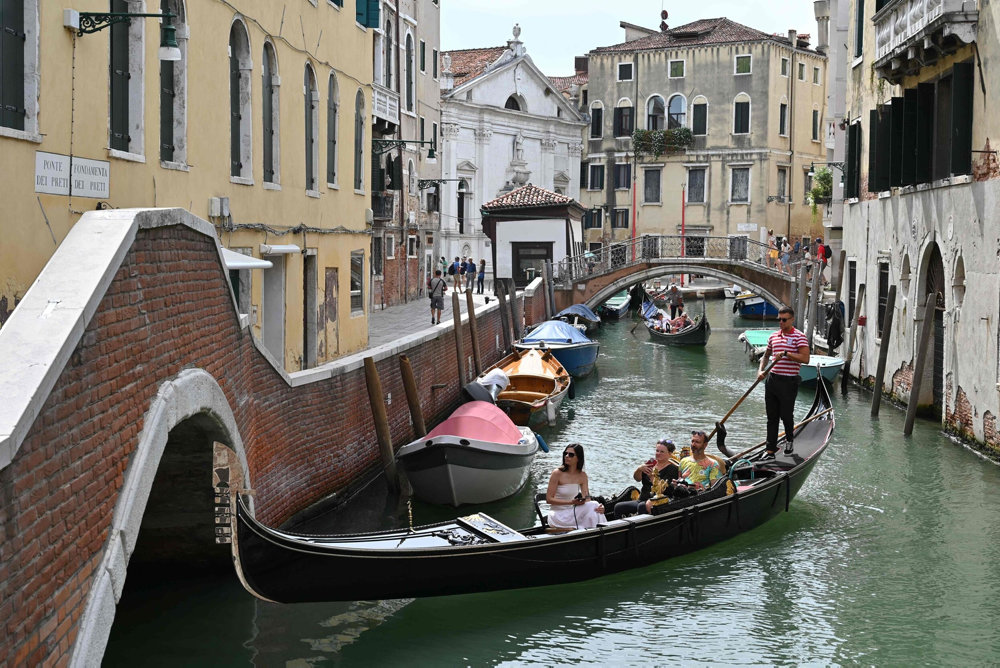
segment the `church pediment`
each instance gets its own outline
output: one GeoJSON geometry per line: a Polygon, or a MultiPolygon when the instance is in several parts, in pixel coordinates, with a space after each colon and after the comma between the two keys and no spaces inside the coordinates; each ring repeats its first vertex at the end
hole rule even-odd
{"type": "Polygon", "coordinates": [[[457,171],[462,172],[475,173],[478,169],[475,164],[467,160],[462,160],[457,164],[456,169],[457,171]]]}

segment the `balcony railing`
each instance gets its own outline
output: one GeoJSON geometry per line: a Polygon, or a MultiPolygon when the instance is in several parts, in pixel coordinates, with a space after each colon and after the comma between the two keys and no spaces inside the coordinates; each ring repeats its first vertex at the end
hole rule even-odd
{"type": "Polygon", "coordinates": [[[375,118],[386,121],[393,124],[399,125],[399,94],[378,84],[373,84],[373,114],[375,118]]]}
{"type": "Polygon", "coordinates": [[[976,40],[978,20],[977,2],[973,0],[898,0],[878,12],[873,18],[875,30],[875,68],[880,76],[894,83],[898,82],[904,75],[934,62],[938,58],[976,40]]]}

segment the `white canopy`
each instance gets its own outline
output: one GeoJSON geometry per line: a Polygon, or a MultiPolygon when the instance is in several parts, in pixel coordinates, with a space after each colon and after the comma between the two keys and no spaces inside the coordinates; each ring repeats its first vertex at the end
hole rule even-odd
{"type": "Polygon", "coordinates": [[[244,255],[223,247],[222,249],[222,255],[226,268],[230,270],[257,269],[268,269],[274,265],[270,261],[258,259],[248,255],[244,255]]]}

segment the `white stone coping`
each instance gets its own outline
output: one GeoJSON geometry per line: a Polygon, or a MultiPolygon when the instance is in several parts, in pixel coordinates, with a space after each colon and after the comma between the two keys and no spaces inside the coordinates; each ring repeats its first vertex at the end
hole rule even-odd
{"type": "MultiPolygon", "coordinates": [[[[221,269],[224,265],[214,227],[182,209],[119,209],[87,212],[72,228],[0,331],[0,470],[10,464],[69,360],[134,241],[137,230],[164,226],[185,225],[215,240],[221,269]]],[[[242,325],[234,300],[233,318],[242,325]]],[[[227,281],[229,272],[222,271],[227,281]]]]}

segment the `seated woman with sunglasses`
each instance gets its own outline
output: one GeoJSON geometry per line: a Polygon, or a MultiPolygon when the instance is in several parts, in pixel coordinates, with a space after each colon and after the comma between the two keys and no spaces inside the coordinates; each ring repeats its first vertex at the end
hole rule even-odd
{"type": "Polygon", "coordinates": [[[588,475],[583,471],[585,461],[583,445],[577,444],[569,444],[562,453],[562,465],[552,472],[546,494],[546,500],[551,509],[548,518],[549,527],[571,529],[596,527],[598,523],[604,521],[603,508],[597,502],[590,499],[588,475]]]}
{"type": "Polygon", "coordinates": [[[683,458],[680,463],[680,479],[661,489],[656,496],[646,502],[646,512],[657,514],[668,511],[670,500],[674,498],[681,498],[695,494],[709,488],[719,478],[726,474],[725,462],[716,456],[706,454],[707,442],[707,435],[704,431],[696,430],[692,432],[690,456],[683,458]]]}

